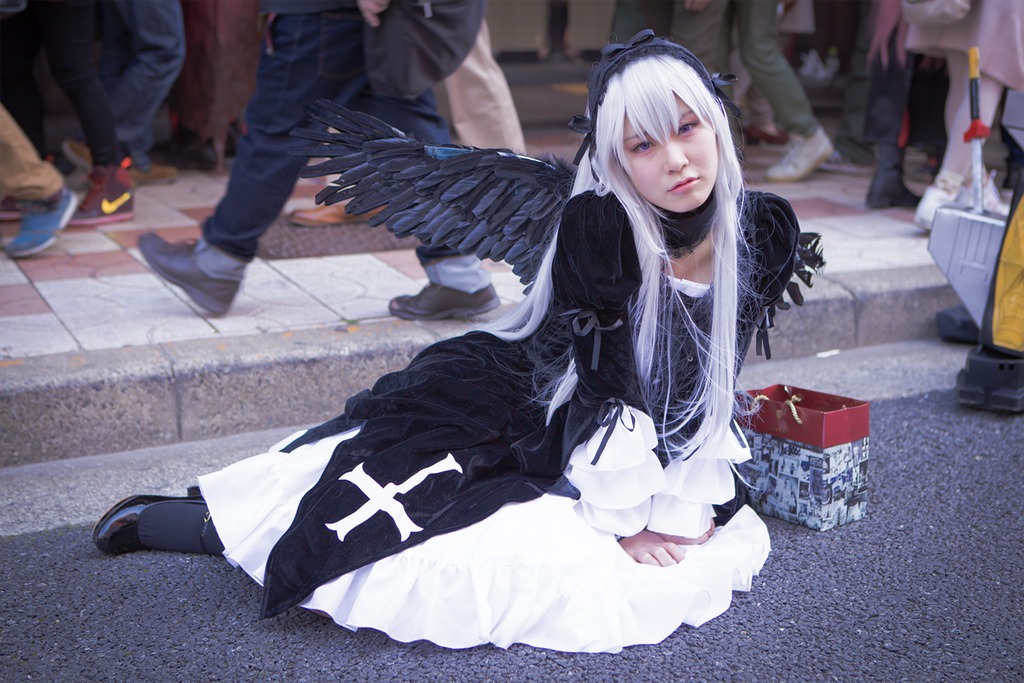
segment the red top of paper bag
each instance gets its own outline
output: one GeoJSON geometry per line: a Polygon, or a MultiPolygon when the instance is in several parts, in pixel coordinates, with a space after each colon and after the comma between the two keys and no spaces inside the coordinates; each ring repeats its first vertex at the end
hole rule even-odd
{"type": "Polygon", "coordinates": [[[761,390],[750,390],[749,394],[759,400],[756,412],[748,418],[748,424],[754,431],[765,433],[817,447],[825,448],[857,440],[869,436],[869,402],[785,385],[773,385],[761,390]]]}

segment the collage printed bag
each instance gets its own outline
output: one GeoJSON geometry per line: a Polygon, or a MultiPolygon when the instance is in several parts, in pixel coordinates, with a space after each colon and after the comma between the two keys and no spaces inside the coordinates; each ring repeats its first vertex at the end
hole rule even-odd
{"type": "Polygon", "coordinates": [[[764,389],[748,392],[757,406],[755,412],[741,422],[751,450],[752,459],[737,466],[740,475],[750,486],[751,505],[760,513],[822,531],[865,517],[867,509],[867,471],[869,451],[869,404],[863,401],[784,385],[773,385],[764,389]]]}

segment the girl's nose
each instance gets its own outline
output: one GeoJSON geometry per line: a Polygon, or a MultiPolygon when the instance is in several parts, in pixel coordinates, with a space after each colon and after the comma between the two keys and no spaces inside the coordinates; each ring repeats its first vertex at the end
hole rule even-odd
{"type": "Polygon", "coordinates": [[[670,173],[677,172],[688,164],[688,159],[683,145],[677,142],[673,141],[665,144],[666,158],[665,156],[666,171],[670,173]]]}

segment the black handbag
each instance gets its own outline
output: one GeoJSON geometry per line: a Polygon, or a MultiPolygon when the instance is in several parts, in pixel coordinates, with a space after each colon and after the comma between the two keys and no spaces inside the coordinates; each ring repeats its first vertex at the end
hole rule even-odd
{"type": "Polygon", "coordinates": [[[378,95],[406,98],[415,98],[447,77],[461,65],[476,41],[486,12],[487,0],[392,0],[387,9],[379,15],[381,22],[377,28],[365,26],[364,46],[367,72],[372,90],[378,95]]]}

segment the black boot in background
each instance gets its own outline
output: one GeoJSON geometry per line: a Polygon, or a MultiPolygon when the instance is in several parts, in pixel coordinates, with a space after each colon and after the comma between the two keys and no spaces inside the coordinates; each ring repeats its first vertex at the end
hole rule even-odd
{"type": "Polygon", "coordinates": [[[903,166],[904,150],[895,144],[881,142],[878,146],[878,162],[865,200],[868,208],[875,209],[881,209],[895,206],[913,208],[917,206],[920,197],[911,192],[905,185],[903,181],[903,166]]]}

